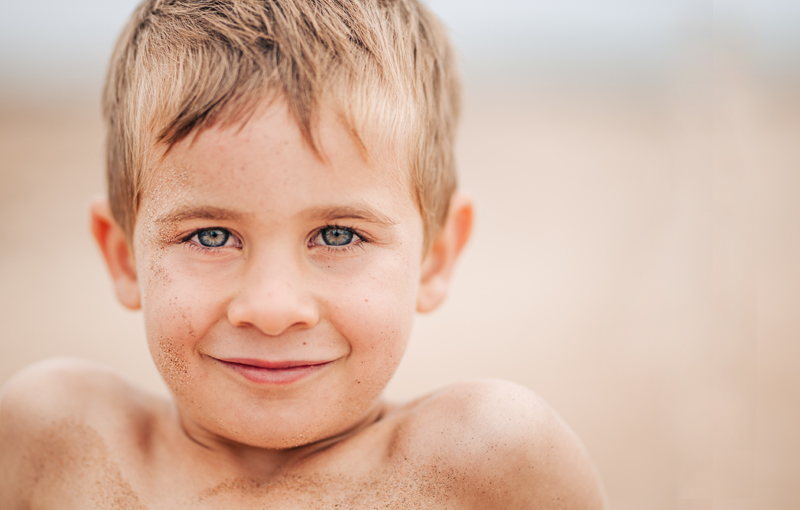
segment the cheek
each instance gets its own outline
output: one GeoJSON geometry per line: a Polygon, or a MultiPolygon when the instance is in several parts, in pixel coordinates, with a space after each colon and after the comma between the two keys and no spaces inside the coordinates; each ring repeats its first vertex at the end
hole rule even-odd
{"type": "Polygon", "coordinates": [[[404,352],[411,330],[415,307],[419,269],[405,259],[395,256],[379,266],[375,266],[347,284],[340,287],[333,299],[329,300],[330,312],[328,316],[338,331],[349,341],[352,360],[359,365],[357,372],[362,375],[372,370],[374,377],[387,381],[397,367],[404,352]]]}
{"type": "Polygon", "coordinates": [[[187,309],[181,306],[180,300],[171,284],[167,271],[160,271],[152,274],[147,283],[143,282],[143,311],[145,322],[146,335],[150,352],[154,362],[163,379],[175,394],[183,395],[194,379],[190,362],[192,349],[196,336],[192,322],[189,318],[187,309]]]}
{"type": "Polygon", "coordinates": [[[227,273],[212,275],[197,270],[181,261],[180,254],[169,253],[169,250],[154,250],[154,253],[146,253],[139,270],[142,299],[142,306],[148,331],[180,333],[187,338],[202,337],[202,332],[215,322],[221,310],[225,308],[225,296],[229,292],[224,283],[230,280],[227,273]]]}
{"type": "Polygon", "coordinates": [[[144,258],[149,261],[139,269],[140,281],[142,292],[142,306],[149,349],[155,364],[167,384],[176,395],[183,395],[204,375],[198,372],[198,365],[192,362],[196,355],[196,349],[204,331],[213,323],[213,303],[205,299],[205,289],[191,278],[182,278],[180,272],[171,267],[169,259],[163,253],[144,258]],[[204,323],[203,318],[211,319],[204,323]]]}

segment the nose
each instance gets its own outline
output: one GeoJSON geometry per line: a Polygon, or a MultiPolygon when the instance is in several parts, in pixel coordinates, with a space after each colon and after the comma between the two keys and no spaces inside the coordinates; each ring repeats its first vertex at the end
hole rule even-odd
{"type": "Polygon", "coordinates": [[[229,303],[227,313],[229,322],[234,326],[254,326],[266,335],[277,336],[293,327],[308,328],[313,327],[319,320],[319,310],[315,299],[304,283],[297,263],[286,260],[280,261],[273,259],[254,261],[243,275],[237,293],[229,303]]]}

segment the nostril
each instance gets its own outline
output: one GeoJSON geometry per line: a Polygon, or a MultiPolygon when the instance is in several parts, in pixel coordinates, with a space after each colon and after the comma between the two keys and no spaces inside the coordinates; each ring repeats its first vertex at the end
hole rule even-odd
{"type": "Polygon", "coordinates": [[[275,292],[263,293],[246,292],[235,297],[229,304],[227,314],[228,320],[234,327],[253,326],[266,335],[277,336],[287,330],[296,327],[307,328],[315,326],[319,319],[318,307],[315,302],[310,296],[297,293],[280,294],[275,292]]]}

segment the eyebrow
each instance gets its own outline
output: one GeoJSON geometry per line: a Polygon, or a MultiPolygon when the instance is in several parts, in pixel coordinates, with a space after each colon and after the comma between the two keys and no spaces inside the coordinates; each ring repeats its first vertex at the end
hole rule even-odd
{"type": "Polygon", "coordinates": [[[334,206],[330,207],[322,207],[309,209],[302,214],[308,219],[321,219],[327,221],[332,221],[344,219],[355,219],[362,220],[384,226],[392,226],[398,223],[396,219],[367,207],[361,206],[334,206]]]}
{"type": "MultiPolygon", "coordinates": [[[[346,219],[357,219],[385,226],[393,226],[399,222],[390,216],[373,210],[368,207],[340,206],[318,207],[304,211],[302,215],[305,219],[332,221],[346,219]]],[[[156,219],[156,223],[163,224],[171,224],[198,219],[209,220],[232,221],[242,220],[243,214],[227,209],[210,206],[201,206],[188,208],[177,208],[156,219]]]]}
{"type": "Polygon", "coordinates": [[[178,208],[173,210],[156,219],[156,222],[160,224],[169,224],[198,219],[234,221],[242,218],[241,214],[227,209],[210,206],[200,206],[202,207],[178,208]]]}

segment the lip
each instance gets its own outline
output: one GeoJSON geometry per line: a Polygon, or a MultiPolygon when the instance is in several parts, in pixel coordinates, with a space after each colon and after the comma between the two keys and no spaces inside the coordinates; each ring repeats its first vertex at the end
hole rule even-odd
{"type": "Polygon", "coordinates": [[[220,359],[214,358],[217,362],[252,382],[260,384],[275,385],[287,385],[298,381],[314,374],[331,364],[335,360],[325,361],[309,361],[305,360],[281,361],[272,361],[253,359],[234,358],[230,359],[220,359]]]}

